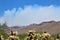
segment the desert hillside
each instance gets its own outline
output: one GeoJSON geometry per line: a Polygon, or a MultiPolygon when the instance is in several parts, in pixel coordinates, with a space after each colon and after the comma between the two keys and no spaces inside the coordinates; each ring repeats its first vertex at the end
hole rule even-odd
{"type": "Polygon", "coordinates": [[[49,21],[47,22],[43,22],[39,24],[33,24],[26,26],[20,27],[16,26],[12,27],[9,27],[3,30],[5,30],[8,34],[11,30],[19,32],[20,34],[25,33],[29,30],[33,29],[37,31],[46,31],[50,33],[60,33],[60,21],[55,22],[57,21],[49,21]]]}

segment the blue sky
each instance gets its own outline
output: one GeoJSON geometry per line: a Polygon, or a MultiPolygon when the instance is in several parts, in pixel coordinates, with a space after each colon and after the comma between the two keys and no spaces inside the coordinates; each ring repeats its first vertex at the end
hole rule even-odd
{"type": "Polygon", "coordinates": [[[0,13],[2,14],[4,10],[8,10],[9,9],[21,7],[24,8],[24,6],[29,5],[35,5],[36,4],[44,6],[54,5],[55,6],[60,6],[60,0],[0,0],[0,13]]]}
{"type": "Polygon", "coordinates": [[[3,11],[6,10],[10,9],[11,10],[13,8],[17,8],[18,9],[20,7],[24,8],[24,6],[28,5],[32,5],[32,6],[36,4],[43,6],[50,6],[48,5],[60,6],[60,0],[0,0],[0,16],[4,15],[3,14],[3,11]]]}
{"type": "Polygon", "coordinates": [[[60,11],[59,12],[60,8],[60,0],[0,0],[0,23],[2,23],[6,21],[8,22],[6,23],[10,26],[17,26],[15,25],[19,26],[23,25],[21,26],[34,23],[39,23],[44,21],[53,20],[58,20],[59,22],[60,18],[59,20],[60,16],[60,13],[59,15],[60,11]],[[37,10],[38,10],[38,11],[37,12],[37,10]],[[51,10],[52,10],[52,11],[51,12],[51,10]],[[44,13],[45,13],[45,14],[44,15],[44,13]],[[29,15],[30,15],[30,16],[29,17],[29,15]],[[30,19],[29,20],[29,18],[30,18],[30,19]],[[19,22],[19,20],[20,20],[20,21],[19,22]],[[13,21],[13,22],[12,23],[12,21],[13,21]]]}

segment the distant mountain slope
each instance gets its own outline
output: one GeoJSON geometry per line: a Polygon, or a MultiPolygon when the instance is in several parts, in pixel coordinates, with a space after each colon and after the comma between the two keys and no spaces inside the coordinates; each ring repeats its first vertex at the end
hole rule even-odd
{"type": "Polygon", "coordinates": [[[39,24],[32,24],[25,27],[15,27],[17,26],[13,27],[10,27],[4,30],[9,33],[11,30],[16,31],[17,31],[22,34],[23,33],[25,33],[29,30],[33,29],[37,31],[46,31],[50,33],[60,33],[60,21],[56,22],[57,21],[50,21],[46,22],[43,22],[39,24]]]}

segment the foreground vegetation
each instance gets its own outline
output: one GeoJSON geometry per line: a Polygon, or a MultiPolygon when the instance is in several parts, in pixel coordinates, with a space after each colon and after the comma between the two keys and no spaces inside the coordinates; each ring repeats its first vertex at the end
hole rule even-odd
{"type": "MultiPolygon", "coordinates": [[[[3,38],[6,39],[10,36],[3,30],[8,27],[6,23],[1,24],[3,25],[0,24],[0,36],[3,35],[3,38]]],[[[18,36],[20,40],[23,40],[29,35],[25,34],[20,34],[16,35],[18,36]]],[[[51,37],[55,39],[57,38],[57,36],[58,34],[60,39],[60,34],[58,33],[56,34],[51,34],[51,37]]],[[[41,32],[35,32],[41,34],[43,33],[41,32]]]]}
{"type": "MultiPolygon", "coordinates": [[[[8,38],[8,34],[3,31],[5,30],[0,29],[0,36],[3,35],[4,39],[7,39],[8,38]]],[[[27,34],[20,34],[16,35],[18,36],[20,40],[24,40],[27,36],[27,34]]],[[[58,34],[52,34],[51,38],[52,36],[55,40],[57,36],[57,35],[58,34]]],[[[40,32],[39,31],[39,33],[40,33],[40,32]]]]}

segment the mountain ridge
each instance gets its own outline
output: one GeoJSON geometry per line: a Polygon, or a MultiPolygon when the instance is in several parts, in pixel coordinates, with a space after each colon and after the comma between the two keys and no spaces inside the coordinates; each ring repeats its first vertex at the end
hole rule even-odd
{"type": "Polygon", "coordinates": [[[21,27],[17,26],[13,27],[9,27],[6,29],[4,29],[8,34],[11,30],[16,31],[20,34],[24,34],[25,33],[29,30],[35,30],[39,32],[42,31],[46,31],[52,34],[55,33],[60,33],[60,21],[46,21],[48,22],[43,22],[39,24],[32,24],[27,26],[21,27]]]}

